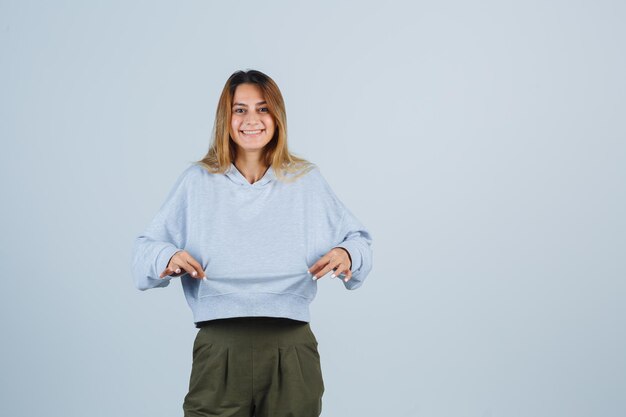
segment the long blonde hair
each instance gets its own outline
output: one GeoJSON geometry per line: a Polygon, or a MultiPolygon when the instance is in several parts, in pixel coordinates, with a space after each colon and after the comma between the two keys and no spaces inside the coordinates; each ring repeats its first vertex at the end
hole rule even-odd
{"type": "Polygon", "coordinates": [[[262,162],[267,165],[271,165],[278,179],[287,182],[293,181],[313,169],[317,165],[288,151],[287,141],[287,126],[285,104],[281,93],[276,83],[268,75],[256,70],[236,71],[227,80],[221,94],[218,104],[212,134],[212,140],[207,154],[200,160],[193,162],[213,173],[224,173],[235,160],[237,147],[230,135],[230,124],[234,94],[238,85],[245,83],[255,84],[261,89],[269,111],[275,122],[275,131],[273,137],[263,149],[262,162]]]}

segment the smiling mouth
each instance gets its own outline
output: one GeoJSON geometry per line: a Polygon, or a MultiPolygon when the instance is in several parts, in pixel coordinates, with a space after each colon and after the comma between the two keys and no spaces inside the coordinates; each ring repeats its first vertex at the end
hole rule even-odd
{"type": "Polygon", "coordinates": [[[241,130],[240,132],[245,136],[256,136],[263,132],[265,130],[263,129],[260,129],[256,130],[241,130]]]}

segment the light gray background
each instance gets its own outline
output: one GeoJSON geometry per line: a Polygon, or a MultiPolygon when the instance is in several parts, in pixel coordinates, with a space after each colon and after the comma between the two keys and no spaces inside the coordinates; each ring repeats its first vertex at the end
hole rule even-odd
{"type": "Polygon", "coordinates": [[[1,416],[182,416],[182,400],[187,391],[195,329],[178,280],[166,288],[140,292],[133,285],[129,267],[132,241],[147,225],[183,168],[206,152],[218,96],[228,76],[237,69],[259,69],[275,79],[287,100],[290,150],[318,164],[336,193],[373,234],[374,267],[364,287],[350,293],[338,281],[322,280],[311,310],[325,377],[324,416],[498,417],[617,416],[626,415],[626,274],[625,5],[620,1],[340,2],[220,2],[208,1],[136,2],[0,2],[0,115],[2,195],[1,416]]]}

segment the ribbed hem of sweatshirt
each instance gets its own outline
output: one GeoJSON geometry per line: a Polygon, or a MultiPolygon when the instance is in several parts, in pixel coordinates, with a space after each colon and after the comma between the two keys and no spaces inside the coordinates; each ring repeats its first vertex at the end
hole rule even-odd
{"type": "Polygon", "coordinates": [[[260,292],[254,293],[242,292],[208,296],[195,299],[194,311],[194,322],[225,318],[248,316],[284,317],[302,321],[310,322],[309,306],[312,300],[304,297],[289,293],[266,293],[260,292]]]}

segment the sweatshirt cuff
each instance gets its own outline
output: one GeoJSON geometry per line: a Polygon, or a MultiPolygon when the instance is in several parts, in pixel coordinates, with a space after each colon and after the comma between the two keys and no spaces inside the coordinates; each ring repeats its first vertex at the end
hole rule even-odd
{"type": "Polygon", "coordinates": [[[157,278],[165,280],[165,279],[169,280],[174,277],[170,275],[167,275],[162,278],[160,278],[160,274],[164,271],[168,264],[172,256],[177,252],[182,250],[171,244],[167,244],[160,252],[156,260],[155,264],[156,272],[155,277],[157,278]]]}
{"type": "Polygon", "coordinates": [[[352,242],[349,240],[335,246],[336,247],[340,247],[346,249],[349,253],[351,260],[352,264],[350,270],[353,272],[358,271],[362,264],[362,256],[358,248],[358,244],[356,242],[352,242]]]}

